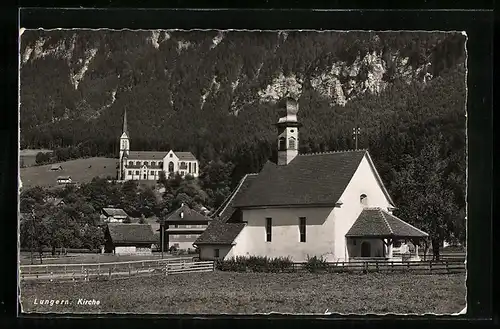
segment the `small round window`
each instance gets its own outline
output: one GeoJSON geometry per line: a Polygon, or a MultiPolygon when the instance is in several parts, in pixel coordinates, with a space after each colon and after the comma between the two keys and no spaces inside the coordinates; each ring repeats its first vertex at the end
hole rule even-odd
{"type": "Polygon", "coordinates": [[[295,131],[293,129],[289,132],[293,133],[295,131]]]}

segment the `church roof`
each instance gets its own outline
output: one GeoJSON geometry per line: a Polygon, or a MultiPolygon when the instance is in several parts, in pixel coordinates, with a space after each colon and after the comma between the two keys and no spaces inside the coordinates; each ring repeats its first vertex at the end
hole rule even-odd
{"type": "Polygon", "coordinates": [[[358,217],[346,235],[346,237],[369,237],[392,238],[415,238],[428,236],[428,234],[407,223],[386,211],[380,208],[365,208],[358,217]]]}
{"type": "Polygon", "coordinates": [[[195,245],[226,244],[232,244],[235,239],[244,227],[246,225],[241,222],[229,222],[229,221],[237,209],[233,207],[234,200],[239,195],[245,193],[257,177],[257,174],[248,174],[240,180],[238,185],[231,194],[215,213],[212,221],[201,235],[197,239],[194,243],[195,245]]]}
{"type": "Polygon", "coordinates": [[[168,152],[166,151],[129,151],[128,155],[128,159],[131,160],[136,160],[134,159],[141,160],[161,160],[165,157],[168,152]]]}
{"type": "Polygon", "coordinates": [[[234,207],[276,206],[299,205],[333,205],[338,202],[366,153],[366,149],[356,151],[332,152],[299,155],[286,165],[279,166],[269,161],[265,165],[255,181],[247,192],[238,196],[234,202],[234,207]]]}

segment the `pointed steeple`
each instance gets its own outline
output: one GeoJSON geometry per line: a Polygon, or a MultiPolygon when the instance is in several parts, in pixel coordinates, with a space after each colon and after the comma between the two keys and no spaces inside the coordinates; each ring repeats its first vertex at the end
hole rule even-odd
{"type": "Polygon", "coordinates": [[[127,111],[126,107],[124,111],[123,124],[123,133],[127,134],[128,136],[127,121],[127,111]]]}

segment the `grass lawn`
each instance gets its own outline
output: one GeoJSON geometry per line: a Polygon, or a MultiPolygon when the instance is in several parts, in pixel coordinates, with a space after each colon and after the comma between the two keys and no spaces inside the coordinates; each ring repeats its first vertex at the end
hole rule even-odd
{"type": "Polygon", "coordinates": [[[291,313],[324,313],[327,309],[333,313],[394,313],[398,314],[449,313],[460,312],[465,306],[465,274],[437,275],[383,274],[376,273],[364,274],[257,273],[217,272],[178,275],[147,277],[96,282],[39,283],[21,282],[21,297],[23,312],[41,312],[108,313],[124,313],[217,314],[221,313],[232,314],[266,313],[270,312],[291,313]],[[68,300],[70,305],[38,305],[40,300],[68,300]],[[99,300],[99,305],[78,305],[78,298],[99,300]]]}
{"type": "Polygon", "coordinates": [[[74,182],[81,183],[89,182],[96,176],[106,178],[107,176],[116,177],[117,171],[116,167],[118,163],[118,159],[112,158],[94,157],[72,160],[54,164],[40,166],[36,166],[24,168],[20,168],[20,174],[23,185],[23,187],[40,186],[48,187],[57,185],[56,181],[58,176],[70,176],[74,182]],[[50,168],[54,165],[61,165],[63,169],[59,171],[51,171],[50,168]]]}
{"type": "MultiPolygon", "coordinates": [[[[161,253],[156,253],[149,255],[124,255],[102,254],[70,254],[66,256],[52,256],[45,253],[42,264],[77,264],[100,263],[135,261],[145,260],[160,259],[161,257],[161,253]]],[[[21,252],[20,259],[21,265],[31,265],[30,252],[21,252]]],[[[40,265],[40,260],[36,252],[33,256],[34,260],[34,265],[40,265]]],[[[165,252],[164,254],[164,258],[173,257],[165,252]]],[[[180,257],[197,256],[195,255],[183,255],[180,257]]]]}

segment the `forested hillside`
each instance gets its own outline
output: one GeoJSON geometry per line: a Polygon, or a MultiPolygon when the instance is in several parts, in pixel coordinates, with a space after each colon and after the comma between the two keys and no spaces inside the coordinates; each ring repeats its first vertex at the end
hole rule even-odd
{"type": "MultiPolygon", "coordinates": [[[[278,118],[276,101],[287,94],[299,99],[299,119],[302,123],[300,152],[353,149],[352,129],[358,118],[361,129],[359,147],[368,148],[386,184],[405,219],[433,232],[439,240],[452,236],[463,241],[465,237],[465,103],[466,99],[465,36],[459,33],[406,33],[312,32],[128,31],[24,31],[21,40],[21,148],[65,149],[63,157],[118,155],[117,139],[120,135],[123,111],[127,109],[132,150],[164,150],[171,149],[192,151],[206,166],[211,159],[231,169],[229,185],[234,186],[245,173],[258,171],[276,149],[276,133],[272,125],[278,118]],[[440,217],[442,222],[428,219],[440,217]]],[[[218,182],[204,182],[215,187],[214,194],[227,195],[228,186],[218,182]]]]}

